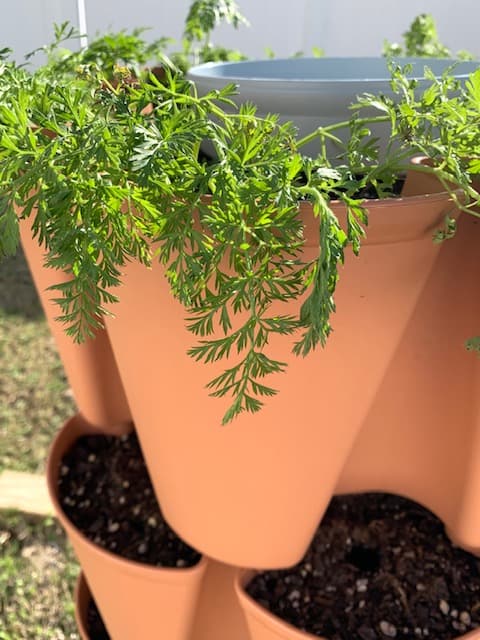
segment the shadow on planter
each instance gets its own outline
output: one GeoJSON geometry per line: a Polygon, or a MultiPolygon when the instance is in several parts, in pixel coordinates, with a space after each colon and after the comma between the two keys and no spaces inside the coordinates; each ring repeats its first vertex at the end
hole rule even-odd
{"type": "Polygon", "coordinates": [[[124,559],[101,548],[90,541],[67,518],[58,500],[57,484],[60,464],[63,456],[77,439],[83,435],[99,433],[80,416],[75,416],[66,423],[53,442],[47,465],[47,480],[52,501],[57,515],[71,542],[110,635],[116,640],[130,640],[137,638],[144,640],[157,640],[162,637],[171,640],[190,640],[194,618],[203,577],[208,562],[203,557],[196,566],[185,568],[159,568],[124,559]]]}
{"type": "Polygon", "coordinates": [[[480,405],[478,400],[480,389],[480,359],[465,349],[465,339],[477,334],[480,315],[480,297],[475,294],[480,268],[480,220],[463,213],[459,219],[455,238],[441,245],[390,358],[386,363],[374,397],[364,418],[363,428],[358,434],[338,480],[335,493],[382,491],[401,494],[426,506],[444,522],[452,538],[458,545],[475,553],[480,552],[480,405]]]}
{"type": "Polygon", "coordinates": [[[80,573],[76,583],[74,596],[75,608],[75,619],[81,640],[99,640],[99,639],[91,636],[90,631],[88,617],[89,607],[91,606],[92,600],[91,594],[83,573],[80,573]]]}

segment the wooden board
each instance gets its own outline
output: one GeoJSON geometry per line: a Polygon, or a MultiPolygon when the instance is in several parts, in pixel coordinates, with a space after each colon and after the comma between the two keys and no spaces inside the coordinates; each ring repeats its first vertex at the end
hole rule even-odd
{"type": "Polygon", "coordinates": [[[26,513],[44,516],[55,514],[48,493],[45,477],[41,475],[23,472],[6,471],[0,473],[0,509],[15,509],[26,513]]]}

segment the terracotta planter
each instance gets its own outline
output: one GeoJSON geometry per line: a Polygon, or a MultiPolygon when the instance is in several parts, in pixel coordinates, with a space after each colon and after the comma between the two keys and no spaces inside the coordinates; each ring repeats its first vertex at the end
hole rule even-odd
{"type": "MultiPolygon", "coordinates": [[[[253,572],[240,572],[236,576],[235,587],[238,598],[246,617],[250,636],[248,640],[327,640],[300,630],[285,622],[258,604],[245,592],[244,587],[253,575],[253,572]]],[[[457,640],[480,640],[480,628],[471,632],[459,636],[457,640]]]]}
{"type": "Polygon", "coordinates": [[[59,503],[56,490],[59,466],[62,457],[77,438],[94,430],[82,417],[76,416],[67,422],[54,441],[48,461],[47,478],[51,498],[60,521],[68,535],[110,635],[116,640],[131,640],[136,637],[145,640],[156,640],[163,637],[172,640],[190,640],[193,622],[202,581],[207,564],[204,558],[193,568],[177,569],[156,568],[127,560],[102,549],[88,540],[67,518],[59,503]]]}
{"type": "MultiPolygon", "coordinates": [[[[209,560],[202,586],[199,604],[190,640],[249,640],[249,635],[245,618],[234,585],[239,570],[235,568],[209,560]]],[[[78,629],[82,640],[91,640],[87,630],[87,612],[91,594],[82,572],[77,581],[74,595],[75,605],[75,617],[78,629]]]]}
{"type": "MultiPolygon", "coordinates": [[[[137,263],[127,265],[119,304],[114,307],[117,318],[106,322],[149,471],[166,519],[187,542],[212,557],[239,566],[270,568],[291,566],[301,559],[334,491],[371,490],[396,491],[417,500],[435,511],[466,547],[480,547],[480,466],[475,463],[476,449],[480,448],[478,417],[479,360],[463,348],[464,340],[478,332],[480,298],[474,295],[478,278],[480,227],[473,218],[461,216],[458,239],[440,246],[432,242],[432,235],[452,207],[446,193],[370,202],[369,234],[358,259],[349,253],[339,281],[333,334],[326,347],[303,359],[292,356],[293,339],[273,339],[269,351],[289,365],[288,371],[272,380],[280,392],[256,415],[242,415],[226,428],[219,425],[227,403],[209,396],[205,384],[226,367],[224,362],[201,366],[185,353],[196,340],[185,328],[185,310],[172,297],[160,265],[148,270],[137,263]]],[[[313,257],[318,233],[308,204],[303,204],[307,239],[306,258],[313,257]]],[[[296,314],[300,302],[273,310],[296,314]]]]}
{"type": "MultiPolygon", "coordinates": [[[[343,493],[381,490],[406,496],[428,507],[445,523],[451,538],[460,546],[477,554],[480,550],[480,476],[478,466],[480,451],[480,406],[478,400],[480,385],[480,360],[464,348],[465,339],[480,333],[480,302],[474,294],[476,278],[480,272],[480,221],[472,216],[461,213],[455,238],[438,246],[438,254],[414,313],[406,326],[391,364],[385,369],[382,382],[362,429],[359,433],[337,484],[336,493],[343,493]]],[[[427,188],[432,192],[441,190],[441,184],[431,175],[414,172],[408,190],[414,193],[427,188]]]]}
{"type": "Polygon", "coordinates": [[[235,589],[235,582],[239,569],[224,564],[209,560],[202,586],[199,605],[191,640],[249,640],[249,635],[244,614],[240,605],[235,589]]]}
{"type": "Polygon", "coordinates": [[[31,220],[20,220],[21,243],[52,334],[54,338],[79,411],[91,424],[111,433],[122,433],[131,421],[131,416],[107,333],[104,329],[97,330],[95,339],[77,345],[65,333],[63,324],[54,319],[60,315],[59,307],[50,301],[56,294],[46,289],[52,285],[65,282],[68,276],[60,271],[48,269],[44,266],[44,251],[40,248],[36,239],[32,238],[31,220]]]}
{"type": "MultiPolygon", "coordinates": [[[[423,191],[423,192],[436,193],[444,190],[443,186],[435,175],[415,171],[411,173],[408,185],[408,193],[405,195],[413,195],[423,191]]],[[[427,158],[423,156],[416,156],[411,158],[411,163],[414,165],[432,166],[432,162],[427,158]]],[[[472,181],[472,187],[480,194],[480,177],[475,176],[472,181]]],[[[478,212],[479,208],[477,206],[474,210],[478,212]]]]}

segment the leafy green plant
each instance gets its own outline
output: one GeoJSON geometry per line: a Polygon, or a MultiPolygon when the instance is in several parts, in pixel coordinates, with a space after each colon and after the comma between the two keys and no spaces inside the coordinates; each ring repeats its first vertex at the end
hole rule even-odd
{"type": "Polygon", "coordinates": [[[253,106],[233,107],[234,86],[199,97],[191,83],[168,69],[162,82],[151,74],[143,83],[113,82],[95,64],[66,84],[42,73],[31,76],[13,66],[4,68],[11,74],[0,108],[0,253],[12,254],[18,242],[18,216],[32,218],[34,233],[47,252],[47,265],[71,273],[71,281],[54,287],[66,331],[78,341],[86,340],[114,300],[123,265],[133,258],[148,266],[155,258],[163,262],[172,293],[186,307],[188,328],[197,339],[189,354],[201,363],[229,358],[227,370],[207,384],[213,396],[232,398],[224,423],[244,411],[257,412],[266,398],[277,392],[266,380],[287,366],[270,353],[269,344],[273,334],[294,338],[294,353],[304,356],[328,339],[339,267],[348,250],[358,254],[368,221],[363,194],[372,187],[379,197],[392,196],[396,179],[408,166],[412,152],[425,153],[433,163],[416,169],[436,175],[461,207],[475,216],[478,197],[471,180],[478,167],[473,158],[479,157],[478,134],[480,71],[462,88],[447,73],[421,93],[402,68],[392,68],[395,100],[381,96],[363,96],[349,121],[324,127],[299,140],[290,124],[280,124],[275,116],[258,117],[253,106]],[[317,258],[307,261],[303,252],[303,224],[298,213],[301,200],[309,200],[320,229],[317,258]],[[378,122],[390,123],[393,141],[382,156],[370,128],[378,122]],[[273,314],[271,306],[306,296],[299,316],[273,314]],[[302,156],[301,148],[317,136],[322,150],[316,159],[302,156]],[[347,209],[347,225],[342,227],[330,203],[339,199],[347,209]],[[340,150],[334,166],[327,155],[326,141],[334,139],[340,150]],[[217,154],[211,162],[204,161],[200,146],[207,139],[217,154]],[[349,133],[346,145],[336,136],[345,128],[349,133]],[[452,186],[460,186],[466,198],[459,199],[452,186]]]}
{"type": "Polygon", "coordinates": [[[403,45],[396,43],[384,42],[383,55],[389,57],[396,56],[442,58],[456,58],[466,60],[470,60],[475,57],[467,51],[461,51],[455,54],[446,46],[442,44],[439,38],[434,18],[429,14],[421,14],[414,19],[409,28],[403,35],[404,41],[403,45]]]}
{"type": "Polygon", "coordinates": [[[186,17],[181,51],[172,54],[172,59],[177,67],[185,71],[192,65],[204,62],[227,61],[235,61],[245,59],[245,57],[240,51],[214,45],[211,40],[211,35],[214,29],[223,23],[231,24],[236,30],[242,25],[248,26],[248,21],[241,13],[237,4],[234,0],[193,0],[186,17]]]}
{"type": "MultiPolygon", "coordinates": [[[[34,50],[26,56],[27,61],[42,53],[46,61],[39,72],[52,77],[75,75],[80,68],[88,69],[93,66],[101,69],[110,80],[116,76],[130,74],[136,78],[140,78],[147,72],[146,67],[167,67],[180,69],[185,72],[193,64],[216,61],[239,60],[246,58],[241,52],[223,47],[214,45],[211,40],[212,31],[222,23],[232,24],[236,29],[242,24],[248,25],[246,18],[241,14],[237,5],[233,0],[193,0],[186,18],[183,38],[180,48],[173,38],[161,37],[149,43],[144,37],[146,28],[139,28],[128,31],[109,32],[92,39],[87,47],[77,49],[70,47],[81,39],[81,35],[68,21],[54,27],[54,37],[52,43],[34,50]]],[[[0,60],[5,59],[10,53],[9,49],[0,50],[0,60]]]]}

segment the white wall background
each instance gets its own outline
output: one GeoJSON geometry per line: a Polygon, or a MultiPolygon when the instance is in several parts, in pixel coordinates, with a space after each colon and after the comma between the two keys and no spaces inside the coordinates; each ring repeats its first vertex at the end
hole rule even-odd
{"type": "MultiPolygon", "coordinates": [[[[239,48],[252,57],[264,57],[265,47],[270,47],[279,56],[287,56],[301,50],[308,54],[314,45],[324,48],[327,54],[332,56],[359,55],[380,55],[384,38],[397,42],[417,14],[430,13],[435,17],[441,39],[454,50],[468,49],[480,55],[480,0],[236,0],[251,24],[251,28],[242,28],[238,31],[226,26],[219,29],[213,38],[216,43],[239,48]]],[[[85,0],[88,27],[90,31],[137,26],[151,26],[151,36],[169,35],[179,38],[190,0],[134,0],[134,5],[129,0],[85,0]]]]}
{"type": "MultiPolygon", "coordinates": [[[[269,47],[279,56],[287,56],[301,50],[308,54],[313,46],[323,47],[329,56],[359,55],[380,55],[384,38],[397,42],[417,14],[424,12],[432,13],[436,19],[441,39],[454,50],[468,49],[480,56],[480,0],[359,0],[238,0],[243,13],[249,18],[252,26],[236,31],[228,27],[220,28],[213,39],[217,43],[239,48],[252,57],[264,57],[265,47],[269,47]]],[[[88,31],[91,35],[108,29],[132,28],[138,26],[151,27],[146,37],[171,36],[180,39],[184,18],[191,0],[0,0],[0,5],[8,5],[8,10],[1,13],[0,24],[0,47],[7,46],[14,48],[18,60],[27,52],[50,41],[52,32],[52,23],[69,20],[78,27],[78,4],[85,6],[88,31]]]]}
{"type": "Polygon", "coordinates": [[[15,58],[20,62],[25,54],[52,41],[53,37],[53,23],[60,24],[67,21],[78,28],[78,11],[77,0],[0,0],[0,48],[9,47],[14,50],[15,58]]]}
{"type": "Polygon", "coordinates": [[[431,13],[435,19],[441,41],[455,51],[466,49],[480,56],[480,40],[479,36],[480,18],[480,0],[304,0],[307,5],[303,36],[306,49],[316,43],[324,47],[328,55],[378,55],[382,48],[383,40],[398,41],[416,16],[422,13],[431,13]]]}

